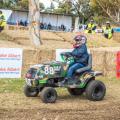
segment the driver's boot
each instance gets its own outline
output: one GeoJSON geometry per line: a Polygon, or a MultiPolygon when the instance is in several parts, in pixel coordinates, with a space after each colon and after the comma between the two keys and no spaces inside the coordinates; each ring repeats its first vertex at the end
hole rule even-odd
{"type": "Polygon", "coordinates": [[[65,78],[64,81],[63,80],[60,84],[60,86],[66,86],[73,85],[74,84],[74,80],[71,78],[65,78]]]}

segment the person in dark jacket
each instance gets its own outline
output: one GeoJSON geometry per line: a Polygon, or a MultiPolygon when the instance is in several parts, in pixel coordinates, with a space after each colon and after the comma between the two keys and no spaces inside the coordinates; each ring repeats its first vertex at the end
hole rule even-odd
{"type": "MultiPolygon", "coordinates": [[[[73,75],[76,70],[87,66],[88,64],[89,55],[87,50],[86,41],[87,43],[87,38],[85,36],[81,35],[77,35],[74,39],[76,42],[74,46],[74,50],[71,52],[66,54],[71,54],[69,55],[73,56],[74,60],[74,64],[73,62],[69,67],[67,72],[67,76],[64,81],[63,84],[68,81],[70,80],[74,81],[72,79],[73,75]]],[[[68,83],[69,85],[69,82],[68,83]]]]}

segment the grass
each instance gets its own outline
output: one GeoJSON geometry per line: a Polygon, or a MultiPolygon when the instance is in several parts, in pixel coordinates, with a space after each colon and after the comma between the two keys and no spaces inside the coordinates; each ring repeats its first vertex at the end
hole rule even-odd
{"type": "Polygon", "coordinates": [[[0,93],[12,93],[10,92],[18,93],[22,92],[22,89],[25,82],[23,79],[0,79],[0,93]]]}
{"type": "MultiPolygon", "coordinates": [[[[25,83],[24,79],[0,79],[0,93],[19,93],[23,92],[23,87],[25,83]]],[[[110,84],[120,84],[120,80],[118,80],[114,77],[112,78],[101,77],[97,78],[97,80],[102,80],[106,85],[109,81],[110,84]]],[[[56,90],[60,93],[58,94],[61,94],[65,92],[65,89],[58,89],[56,90]]]]}

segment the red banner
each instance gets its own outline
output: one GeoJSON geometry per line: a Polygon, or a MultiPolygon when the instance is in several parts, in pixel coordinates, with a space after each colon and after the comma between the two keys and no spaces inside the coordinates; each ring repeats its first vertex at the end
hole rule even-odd
{"type": "Polygon", "coordinates": [[[116,66],[117,78],[120,78],[120,50],[117,54],[117,66],[116,66]]]}

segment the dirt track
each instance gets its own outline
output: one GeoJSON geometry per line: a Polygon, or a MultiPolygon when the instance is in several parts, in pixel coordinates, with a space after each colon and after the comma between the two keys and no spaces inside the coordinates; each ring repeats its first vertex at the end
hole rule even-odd
{"type": "Polygon", "coordinates": [[[71,96],[65,91],[64,90],[59,93],[59,96],[57,102],[54,104],[46,104],[42,103],[39,97],[35,98],[26,98],[23,94],[11,93],[10,94],[6,93],[3,94],[2,92],[0,95],[0,120],[20,120],[18,119],[25,120],[119,120],[120,118],[120,89],[119,84],[115,83],[113,85],[113,83],[109,81],[106,83],[107,87],[107,94],[104,100],[100,102],[91,102],[87,100],[86,100],[85,96],[79,97],[73,97],[71,96]]]}

